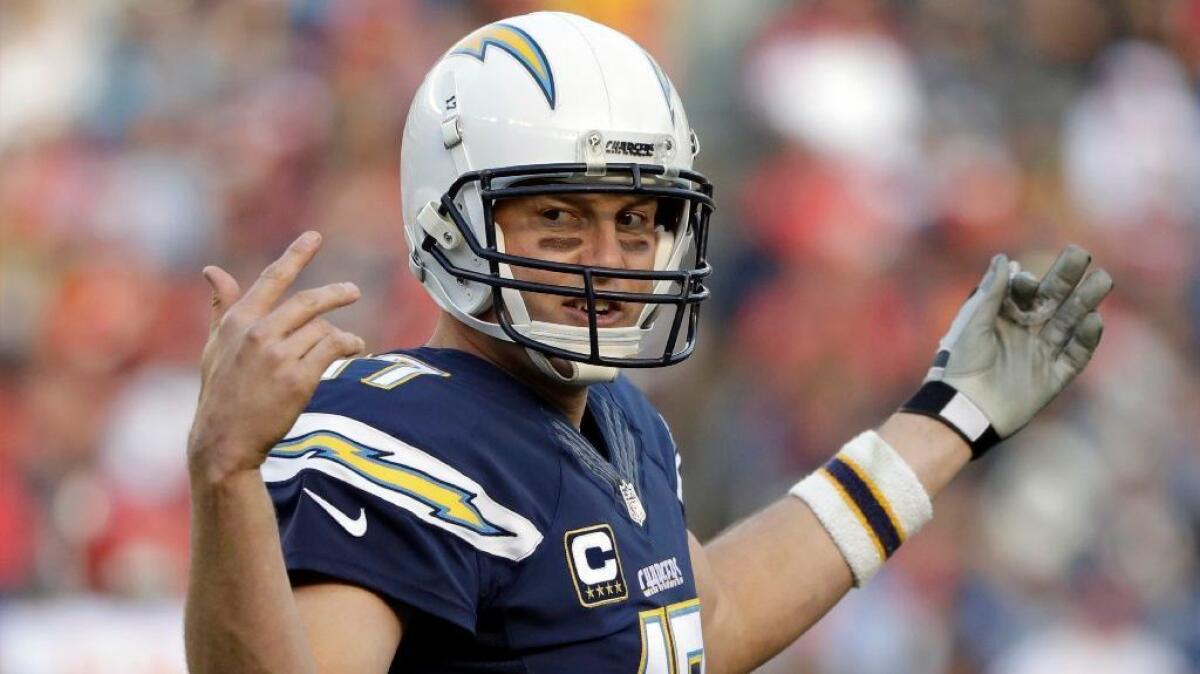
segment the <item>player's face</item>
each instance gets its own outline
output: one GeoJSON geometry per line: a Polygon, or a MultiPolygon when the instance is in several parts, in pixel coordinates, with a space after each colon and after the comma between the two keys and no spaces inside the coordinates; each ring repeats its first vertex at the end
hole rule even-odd
{"type": "MultiPolygon", "coordinates": [[[[621,269],[652,270],[657,242],[655,223],[658,206],[656,199],[640,195],[586,194],[542,195],[503,200],[495,205],[494,216],[503,233],[506,252],[514,255],[564,263],[621,269]]],[[[523,291],[522,296],[533,320],[588,327],[588,315],[584,299],[523,291]]],[[[640,315],[643,304],[597,300],[597,328],[632,327],[640,315]]],[[[515,266],[512,273],[517,279],[566,286],[583,287],[579,275],[537,270],[515,266]]],[[[653,282],[596,276],[594,282],[597,290],[651,293],[653,282]]]]}

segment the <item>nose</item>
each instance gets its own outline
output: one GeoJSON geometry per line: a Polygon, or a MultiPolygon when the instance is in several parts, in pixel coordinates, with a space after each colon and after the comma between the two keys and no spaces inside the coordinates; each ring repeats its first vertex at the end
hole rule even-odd
{"type": "MultiPolygon", "coordinates": [[[[617,234],[617,227],[614,219],[605,219],[597,224],[593,229],[593,235],[591,243],[585,252],[583,264],[596,267],[603,267],[623,269],[626,265],[617,234]]],[[[601,285],[615,282],[609,277],[600,275],[594,277],[596,285],[601,285]]]]}

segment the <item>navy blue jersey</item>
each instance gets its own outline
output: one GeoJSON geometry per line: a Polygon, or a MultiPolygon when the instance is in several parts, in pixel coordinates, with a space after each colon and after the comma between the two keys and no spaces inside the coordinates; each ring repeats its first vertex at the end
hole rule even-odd
{"type": "Polygon", "coordinates": [[[276,508],[284,556],[292,578],[328,577],[369,589],[403,612],[406,629],[392,671],[561,673],[616,672],[667,674],[704,672],[699,609],[679,488],[676,449],[664,420],[628,380],[590,387],[582,431],[568,424],[562,414],[492,364],[457,350],[423,348],[334,363],[328,370],[305,412],[268,458],[262,470],[276,508]]]}

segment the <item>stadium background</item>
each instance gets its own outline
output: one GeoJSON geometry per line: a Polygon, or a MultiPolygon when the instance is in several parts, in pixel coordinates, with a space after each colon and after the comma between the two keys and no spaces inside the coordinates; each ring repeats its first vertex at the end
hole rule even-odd
{"type": "Polygon", "coordinates": [[[431,324],[431,305],[404,265],[398,190],[398,141],[409,100],[425,69],[458,37],[495,18],[539,8],[567,9],[607,22],[640,40],[673,77],[703,142],[698,164],[719,185],[713,249],[717,271],[698,356],[682,366],[637,377],[662,407],[683,449],[689,521],[705,537],[774,497],[861,428],[879,421],[916,386],[942,330],[994,251],[1003,250],[1040,272],[1063,243],[1080,242],[1114,273],[1118,289],[1105,305],[1106,336],[1095,362],[1077,384],[1019,437],[965,473],[939,501],[935,522],[866,589],[856,592],[765,672],[1011,674],[1200,671],[1198,363],[1200,331],[1200,3],[1195,0],[844,0],[748,3],[731,0],[578,2],[334,0],[4,0],[0,21],[0,669],[8,674],[182,672],[179,610],[186,575],[188,502],[183,453],[209,302],[198,269],[213,261],[248,279],[303,228],[322,230],[327,244],[304,281],[353,280],[365,298],[336,316],[377,350],[419,344],[431,324]]]}

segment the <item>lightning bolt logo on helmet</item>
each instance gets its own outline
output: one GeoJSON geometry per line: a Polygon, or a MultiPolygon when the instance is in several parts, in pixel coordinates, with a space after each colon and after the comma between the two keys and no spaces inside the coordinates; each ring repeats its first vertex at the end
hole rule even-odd
{"type": "Polygon", "coordinates": [[[490,47],[496,47],[510,54],[532,77],[542,91],[551,109],[555,109],[556,97],[555,84],[552,70],[544,52],[535,40],[525,31],[515,26],[503,23],[495,23],[483,27],[470,34],[451,49],[447,56],[460,55],[472,56],[482,62],[485,60],[490,47]]]}

